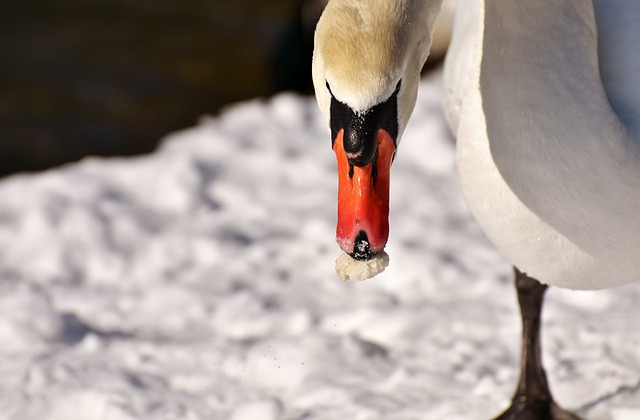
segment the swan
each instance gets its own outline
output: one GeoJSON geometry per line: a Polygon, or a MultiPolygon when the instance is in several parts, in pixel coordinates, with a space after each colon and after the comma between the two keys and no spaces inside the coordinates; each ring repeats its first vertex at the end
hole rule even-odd
{"type": "MultiPolygon", "coordinates": [[[[490,240],[513,263],[523,325],[521,376],[511,405],[498,419],[578,419],[553,401],[540,357],[540,313],[547,285],[576,289],[598,289],[636,281],[640,276],[640,54],[640,3],[634,0],[583,0],[518,2],[509,0],[458,1],[450,49],[445,60],[443,105],[449,125],[457,140],[456,157],[461,190],[470,210],[490,240]]],[[[368,260],[383,250],[389,235],[388,221],[390,168],[416,100],[420,70],[429,52],[434,24],[442,0],[330,0],[316,28],[312,73],[318,105],[330,129],[332,145],[338,164],[338,219],[336,234],[338,245],[355,259],[368,260]]]]}

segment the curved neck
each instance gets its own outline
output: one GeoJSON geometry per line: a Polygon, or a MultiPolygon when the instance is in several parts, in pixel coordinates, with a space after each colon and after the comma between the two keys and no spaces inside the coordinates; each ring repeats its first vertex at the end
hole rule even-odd
{"type": "Polygon", "coordinates": [[[481,93],[492,157],[504,180],[521,201],[544,221],[587,252],[637,243],[640,235],[640,187],[640,161],[636,144],[609,102],[599,70],[598,31],[592,3],[582,0],[567,1],[537,0],[533,2],[514,2],[510,0],[492,0],[486,2],[479,89],[481,93]]]}

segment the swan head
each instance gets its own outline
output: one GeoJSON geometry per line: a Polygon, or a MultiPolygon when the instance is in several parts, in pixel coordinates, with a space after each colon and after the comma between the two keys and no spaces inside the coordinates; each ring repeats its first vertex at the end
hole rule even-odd
{"type": "Polygon", "coordinates": [[[389,187],[390,168],[399,142],[415,104],[421,69],[428,54],[433,26],[441,1],[419,0],[330,0],[316,27],[313,63],[313,79],[317,101],[331,132],[332,147],[336,155],[338,166],[338,222],[336,231],[337,241],[342,249],[356,259],[368,260],[384,248],[388,239],[389,187]]]}

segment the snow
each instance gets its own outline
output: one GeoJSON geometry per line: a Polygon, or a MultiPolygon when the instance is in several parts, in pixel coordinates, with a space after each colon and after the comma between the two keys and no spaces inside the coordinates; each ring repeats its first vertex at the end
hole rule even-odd
{"type": "MultiPolygon", "coordinates": [[[[0,414],[2,420],[133,420],[137,419],[336,420],[489,419],[508,405],[518,374],[520,328],[510,266],[484,237],[466,209],[456,184],[454,142],[448,133],[439,105],[441,75],[424,80],[414,117],[406,132],[392,171],[390,267],[368,282],[341,282],[334,272],[334,261],[340,250],[334,241],[337,174],[328,136],[313,99],[287,94],[235,105],[215,118],[205,118],[195,127],[170,135],[156,154],[132,159],[92,159],[40,174],[15,176],[0,182],[0,414]]],[[[560,404],[590,419],[640,419],[640,327],[640,284],[595,292],[550,289],[544,319],[544,354],[552,388],[560,404]]]]}

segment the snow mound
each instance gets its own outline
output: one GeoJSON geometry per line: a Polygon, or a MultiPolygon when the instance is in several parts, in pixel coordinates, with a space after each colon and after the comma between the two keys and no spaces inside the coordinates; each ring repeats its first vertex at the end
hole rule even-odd
{"type": "MultiPolygon", "coordinates": [[[[0,181],[0,417],[4,420],[196,420],[263,419],[472,420],[495,417],[508,404],[518,377],[520,328],[510,266],[489,243],[470,216],[457,188],[454,145],[440,108],[441,75],[423,81],[412,120],[406,130],[392,172],[389,252],[395,260],[374,282],[339,282],[335,276],[336,166],[328,132],[313,99],[288,94],[234,105],[215,118],[204,118],[194,127],[169,135],[160,149],[151,155],[124,159],[91,159],[39,174],[16,176],[0,181]]],[[[544,356],[551,386],[560,404],[592,420],[633,418],[640,409],[640,327],[639,284],[595,292],[550,290],[544,316],[544,356]]]]}

